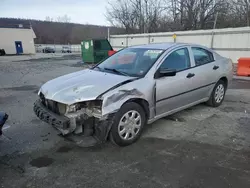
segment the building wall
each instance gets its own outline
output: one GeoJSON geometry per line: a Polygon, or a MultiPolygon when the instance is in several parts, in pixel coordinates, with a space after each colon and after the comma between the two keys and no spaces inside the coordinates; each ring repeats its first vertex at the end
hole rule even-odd
{"type": "Polygon", "coordinates": [[[240,57],[250,57],[250,27],[243,27],[241,28],[234,28],[220,29],[208,30],[186,31],[173,32],[159,33],[141,34],[123,35],[110,35],[110,42],[114,49],[118,50],[126,47],[136,45],[153,43],[170,42],[175,42],[173,41],[179,42],[199,44],[213,49],[221,55],[232,59],[235,64],[240,57]],[[176,39],[172,38],[175,33],[176,35],[176,39]]]}
{"type": "Polygon", "coordinates": [[[16,50],[15,41],[21,41],[22,43],[23,50],[23,54],[33,54],[35,53],[34,38],[36,37],[34,32],[33,29],[12,28],[11,28],[0,28],[0,49],[4,49],[7,55],[8,54],[16,54],[16,50]]]}

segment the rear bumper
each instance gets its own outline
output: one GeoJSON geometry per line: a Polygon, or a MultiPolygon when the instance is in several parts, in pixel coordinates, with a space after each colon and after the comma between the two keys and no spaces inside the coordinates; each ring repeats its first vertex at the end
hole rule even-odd
{"type": "Polygon", "coordinates": [[[37,100],[34,104],[34,105],[33,109],[38,118],[47,123],[51,125],[60,130],[68,131],[67,130],[69,129],[70,125],[70,119],[64,116],[58,115],[53,112],[49,110],[42,104],[40,100],[37,100]]]}

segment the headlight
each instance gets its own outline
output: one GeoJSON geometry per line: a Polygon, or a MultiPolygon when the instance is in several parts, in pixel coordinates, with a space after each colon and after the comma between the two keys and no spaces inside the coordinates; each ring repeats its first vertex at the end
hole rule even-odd
{"type": "Polygon", "coordinates": [[[71,104],[73,105],[69,105],[67,108],[67,113],[70,113],[75,112],[80,109],[80,105],[78,104],[71,104]]]}
{"type": "Polygon", "coordinates": [[[67,106],[65,104],[59,103],[56,105],[58,106],[58,110],[60,114],[65,114],[66,112],[67,106]]]}

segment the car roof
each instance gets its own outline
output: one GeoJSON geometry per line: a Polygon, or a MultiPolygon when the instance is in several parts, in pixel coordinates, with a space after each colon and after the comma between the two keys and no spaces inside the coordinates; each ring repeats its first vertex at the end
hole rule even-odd
{"type": "Polygon", "coordinates": [[[194,44],[182,43],[167,42],[165,43],[155,43],[143,45],[132,46],[128,48],[136,48],[151,49],[155,49],[166,50],[172,47],[179,47],[188,45],[192,45],[194,44]]]}

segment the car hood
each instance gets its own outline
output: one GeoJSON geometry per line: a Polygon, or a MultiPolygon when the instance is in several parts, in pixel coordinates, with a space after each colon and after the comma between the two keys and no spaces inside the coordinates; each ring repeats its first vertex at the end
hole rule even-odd
{"type": "Polygon", "coordinates": [[[87,69],[56,78],[44,84],[41,88],[38,94],[42,92],[46,99],[48,99],[62,103],[67,104],[73,104],[77,102],[92,100],[96,99],[100,95],[111,88],[121,83],[134,79],[133,77],[130,77],[119,75],[103,72],[87,69]]]}

